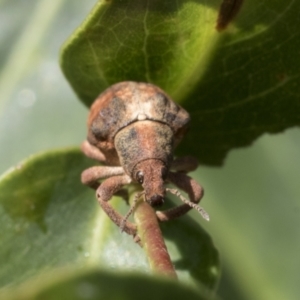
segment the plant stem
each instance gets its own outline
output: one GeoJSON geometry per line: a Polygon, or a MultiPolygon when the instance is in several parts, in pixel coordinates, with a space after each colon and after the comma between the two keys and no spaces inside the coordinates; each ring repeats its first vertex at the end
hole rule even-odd
{"type": "Polygon", "coordinates": [[[155,212],[151,206],[144,201],[138,202],[138,204],[134,213],[134,218],[138,228],[138,234],[141,240],[141,243],[146,254],[151,268],[153,272],[159,274],[178,279],[177,278],[177,275],[173,266],[163,238],[155,212]]]}

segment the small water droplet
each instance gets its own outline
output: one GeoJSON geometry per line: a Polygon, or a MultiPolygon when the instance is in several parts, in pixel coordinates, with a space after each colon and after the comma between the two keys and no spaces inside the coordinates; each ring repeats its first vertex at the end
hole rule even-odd
{"type": "Polygon", "coordinates": [[[142,113],[138,115],[138,120],[140,121],[148,119],[146,118],[148,117],[144,114],[142,113]]]}
{"type": "Polygon", "coordinates": [[[20,170],[22,169],[23,165],[22,164],[18,164],[15,168],[15,169],[20,170]]]}
{"type": "Polygon", "coordinates": [[[210,269],[210,273],[215,276],[217,277],[219,274],[219,268],[216,266],[211,266],[210,269]]]}
{"type": "Polygon", "coordinates": [[[77,292],[77,296],[78,295],[80,299],[95,299],[95,296],[98,294],[97,291],[96,287],[92,284],[88,282],[82,282],[78,284],[76,288],[77,292]]]}
{"type": "Polygon", "coordinates": [[[33,106],[36,101],[36,95],[34,91],[30,89],[24,89],[20,91],[18,95],[18,102],[21,107],[27,108],[33,106]]]}

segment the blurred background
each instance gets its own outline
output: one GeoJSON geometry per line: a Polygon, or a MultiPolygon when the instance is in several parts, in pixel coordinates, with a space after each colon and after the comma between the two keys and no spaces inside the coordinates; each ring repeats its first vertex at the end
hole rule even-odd
{"type": "MultiPolygon", "coordinates": [[[[201,223],[211,235],[220,252],[223,265],[223,275],[220,283],[219,294],[222,299],[245,299],[266,300],[299,299],[300,289],[299,281],[300,275],[300,159],[300,128],[292,128],[279,135],[264,135],[250,147],[231,151],[222,168],[201,167],[193,174],[205,188],[205,196],[201,205],[210,213],[211,221],[207,223],[200,219],[196,212],[192,212],[193,218],[201,223]]],[[[0,174],[29,156],[46,150],[77,145],[85,138],[87,109],[78,100],[63,76],[59,67],[59,50],[63,42],[82,21],[95,3],[95,0],[76,1],[72,0],[0,0],[0,174]]]]}

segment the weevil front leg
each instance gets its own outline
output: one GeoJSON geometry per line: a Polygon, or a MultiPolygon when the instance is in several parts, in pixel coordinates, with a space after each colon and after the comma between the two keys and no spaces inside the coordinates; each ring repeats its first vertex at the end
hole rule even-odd
{"type": "Polygon", "coordinates": [[[94,189],[97,189],[100,185],[99,180],[114,176],[123,175],[125,174],[123,167],[102,166],[95,166],[87,169],[82,172],[81,177],[81,182],[86,185],[94,189]]]}
{"type": "MultiPolygon", "coordinates": [[[[107,214],[114,223],[118,226],[124,225],[122,222],[123,218],[119,213],[114,210],[108,202],[112,197],[115,194],[125,185],[131,183],[131,178],[127,175],[125,173],[122,167],[97,166],[89,168],[82,172],[81,177],[82,183],[96,189],[96,194],[98,201],[102,208],[107,214]],[[100,184],[99,180],[104,178],[108,178],[100,184]]],[[[131,235],[136,236],[136,226],[133,224],[127,221],[124,227],[122,230],[131,235]]]]}
{"type": "MultiPolygon", "coordinates": [[[[184,173],[180,172],[169,172],[168,178],[173,184],[187,193],[191,202],[191,203],[195,204],[199,203],[204,193],[203,188],[193,179],[184,173]]],[[[187,204],[183,204],[174,208],[163,211],[157,211],[156,214],[160,221],[167,221],[181,216],[187,213],[193,206],[187,204]]]]}
{"type": "Polygon", "coordinates": [[[106,162],[106,159],[104,154],[96,147],[92,145],[86,140],[81,144],[81,151],[88,157],[95,160],[102,162],[106,162]]]}
{"type": "Polygon", "coordinates": [[[116,176],[108,178],[97,188],[96,194],[98,201],[102,208],[113,222],[124,231],[130,235],[134,236],[136,239],[136,234],[137,230],[136,225],[128,221],[124,224],[124,217],[117,212],[108,202],[116,192],[120,190],[124,185],[131,183],[131,178],[127,175],[119,175],[121,176],[116,176]]]}

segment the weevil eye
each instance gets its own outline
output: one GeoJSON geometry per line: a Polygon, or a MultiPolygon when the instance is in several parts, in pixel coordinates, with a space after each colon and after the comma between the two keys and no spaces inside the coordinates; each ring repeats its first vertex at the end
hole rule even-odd
{"type": "Polygon", "coordinates": [[[161,173],[162,179],[165,181],[167,179],[168,171],[166,168],[162,168],[161,173]]]}
{"type": "Polygon", "coordinates": [[[136,174],[136,179],[141,185],[143,183],[144,179],[144,175],[142,171],[138,171],[136,174]]]}

